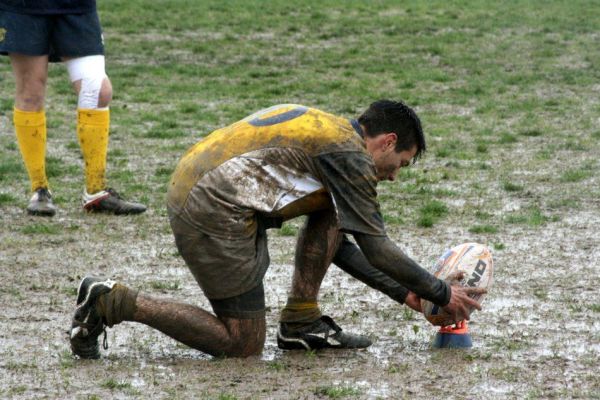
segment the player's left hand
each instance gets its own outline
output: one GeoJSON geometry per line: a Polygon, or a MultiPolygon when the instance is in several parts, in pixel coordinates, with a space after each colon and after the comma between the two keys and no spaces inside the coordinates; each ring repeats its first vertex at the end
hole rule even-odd
{"type": "Polygon", "coordinates": [[[405,299],[405,305],[416,311],[420,313],[422,312],[421,303],[421,299],[416,293],[409,291],[405,299]]]}

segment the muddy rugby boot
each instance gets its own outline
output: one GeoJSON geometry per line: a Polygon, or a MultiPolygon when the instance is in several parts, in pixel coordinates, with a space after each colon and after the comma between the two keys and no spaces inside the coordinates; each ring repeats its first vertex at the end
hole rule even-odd
{"type": "Polygon", "coordinates": [[[117,215],[138,214],[142,213],[146,211],[146,206],[139,203],[131,202],[124,200],[113,188],[108,188],[94,194],[89,194],[85,190],[82,198],[83,208],[89,212],[105,212],[117,215]]]}
{"type": "Polygon", "coordinates": [[[37,188],[31,198],[27,207],[27,211],[29,215],[46,216],[54,216],[56,212],[56,208],[53,203],[52,199],[52,195],[50,191],[46,188],[37,188]]]}
{"type": "Polygon", "coordinates": [[[289,323],[281,323],[277,335],[278,348],[289,350],[296,349],[312,350],[326,348],[366,348],[372,344],[371,340],[367,337],[355,334],[343,332],[341,328],[328,316],[324,316],[310,324],[302,326],[298,328],[291,328],[289,323]]]}
{"type": "Polygon", "coordinates": [[[103,347],[107,349],[106,340],[105,322],[99,313],[96,303],[100,296],[111,291],[115,283],[114,281],[91,277],[85,277],[81,282],[78,290],[77,303],[77,307],[73,317],[70,332],[70,343],[72,352],[82,358],[91,359],[95,359],[100,358],[98,336],[104,332],[104,340],[103,347]]]}

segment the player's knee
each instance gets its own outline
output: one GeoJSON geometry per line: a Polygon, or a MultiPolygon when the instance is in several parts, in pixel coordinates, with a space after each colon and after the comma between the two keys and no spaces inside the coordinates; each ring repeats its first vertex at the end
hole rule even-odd
{"type": "Polygon", "coordinates": [[[252,319],[230,320],[226,323],[228,328],[229,334],[228,342],[224,351],[224,355],[228,357],[247,357],[261,354],[264,346],[266,333],[266,324],[264,318],[252,319]]]}
{"type": "Polygon", "coordinates": [[[41,111],[44,107],[44,94],[26,93],[28,94],[23,93],[21,94],[17,94],[15,101],[15,107],[19,109],[19,110],[31,112],[36,111],[41,111]]]}
{"type": "Polygon", "coordinates": [[[262,341],[249,338],[241,337],[243,338],[236,338],[230,341],[229,345],[226,351],[224,352],[226,357],[240,357],[242,358],[252,356],[261,355],[264,345],[264,338],[262,341]]]}
{"type": "Polygon", "coordinates": [[[78,87],[78,108],[87,109],[94,109],[107,107],[112,97],[112,87],[105,73],[104,56],[98,55],[93,56],[89,56],[73,59],[66,62],[67,67],[71,81],[78,87]]]}
{"type": "Polygon", "coordinates": [[[104,108],[108,106],[112,99],[113,92],[111,82],[106,76],[101,85],[98,100],[98,108],[104,108]]]}

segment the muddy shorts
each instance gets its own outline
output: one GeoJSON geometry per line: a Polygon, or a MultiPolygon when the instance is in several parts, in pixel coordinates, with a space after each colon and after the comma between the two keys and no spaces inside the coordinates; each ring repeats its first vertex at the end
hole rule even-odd
{"type": "Polygon", "coordinates": [[[0,54],[15,53],[34,56],[48,55],[51,62],[61,61],[61,57],[68,57],[73,58],[94,55],[104,55],[104,49],[100,22],[96,11],[84,14],[34,15],[21,14],[0,10],[0,54]]]}
{"type": "Polygon", "coordinates": [[[268,251],[266,230],[262,224],[256,224],[257,228],[251,236],[232,239],[207,234],[198,229],[199,220],[194,219],[193,224],[169,210],[169,217],[178,250],[218,316],[243,319],[263,318],[265,314],[265,305],[264,292],[262,280],[270,262],[268,251]]]}

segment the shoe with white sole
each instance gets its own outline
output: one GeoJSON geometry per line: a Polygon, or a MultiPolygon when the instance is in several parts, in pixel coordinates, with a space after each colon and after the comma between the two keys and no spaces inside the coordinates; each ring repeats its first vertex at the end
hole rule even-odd
{"type": "Polygon", "coordinates": [[[328,316],[322,316],[321,318],[309,324],[299,327],[292,327],[286,323],[280,323],[280,327],[278,331],[277,338],[278,347],[286,350],[297,349],[312,350],[326,348],[365,348],[371,345],[372,341],[365,336],[343,332],[341,328],[328,316]]]}
{"type": "Polygon", "coordinates": [[[52,195],[50,191],[46,188],[37,188],[34,192],[31,198],[27,207],[27,212],[29,215],[44,216],[54,216],[56,212],[56,208],[53,203],[52,199],[52,195]]]}
{"type": "Polygon", "coordinates": [[[83,208],[89,212],[102,212],[111,213],[116,215],[139,214],[146,211],[146,206],[139,203],[126,201],[113,188],[108,188],[93,194],[89,194],[85,190],[82,198],[83,208]]]}
{"type": "Polygon", "coordinates": [[[105,323],[96,306],[97,299],[102,295],[111,291],[115,283],[114,281],[91,277],[85,277],[81,282],[78,290],[77,307],[73,317],[69,336],[72,352],[82,358],[89,359],[96,359],[100,358],[98,338],[104,332],[104,338],[103,347],[107,349],[105,323]]]}

